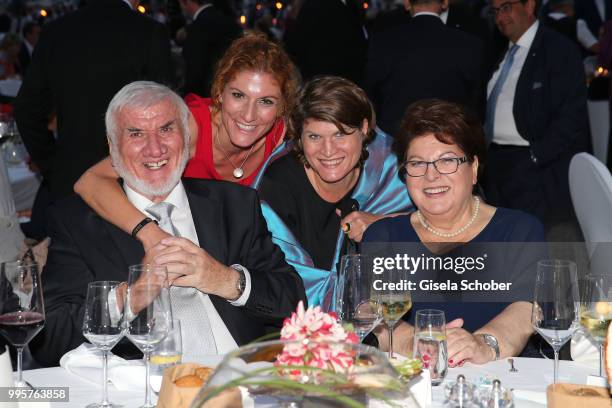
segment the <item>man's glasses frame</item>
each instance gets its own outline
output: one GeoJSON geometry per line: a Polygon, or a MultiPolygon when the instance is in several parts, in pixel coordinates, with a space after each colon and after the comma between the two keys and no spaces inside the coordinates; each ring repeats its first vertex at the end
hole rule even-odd
{"type": "Polygon", "coordinates": [[[505,2],[500,5],[500,7],[494,7],[490,6],[489,11],[488,11],[491,16],[495,18],[498,14],[506,15],[510,12],[514,4],[521,3],[523,3],[523,0],[514,0],[516,1],[511,1],[505,2]]]}
{"type": "Polygon", "coordinates": [[[405,181],[406,176],[413,177],[422,177],[426,175],[430,165],[432,165],[439,174],[452,174],[458,171],[459,165],[465,163],[473,161],[466,156],[461,157],[445,157],[432,161],[412,160],[404,162],[399,169],[400,178],[405,181]]]}

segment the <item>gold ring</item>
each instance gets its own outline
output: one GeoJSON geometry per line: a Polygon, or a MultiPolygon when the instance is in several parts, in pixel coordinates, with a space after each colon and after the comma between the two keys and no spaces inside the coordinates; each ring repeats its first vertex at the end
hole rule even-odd
{"type": "Polygon", "coordinates": [[[351,224],[347,222],[343,225],[342,229],[344,233],[349,233],[351,229],[351,224]]]}

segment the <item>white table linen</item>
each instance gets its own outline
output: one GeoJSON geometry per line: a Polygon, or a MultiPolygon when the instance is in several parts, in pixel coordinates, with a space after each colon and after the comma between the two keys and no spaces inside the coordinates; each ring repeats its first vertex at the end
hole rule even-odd
{"type": "Polygon", "coordinates": [[[7,166],[8,174],[15,204],[15,209],[19,211],[31,209],[40,184],[36,174],[30,171],[26,163],[21,163],[18,165],[13,165],[7,166]]]}
{"type": "MultiPolygon", "coordinates": [[[[553,361],[543,359],[515,358],[515,365],[519,373],[509,373],[509,363],[505,360],[494,362],[479,366],[467,364],[460,368],[451,368],[442,386],[433,387],[433,408],[443,407],[444,397],[444,384],[455,380],[458,374],[464,374],[469,381],[475,381],[482,378],[493,379],[500,379],[502,386],[515,389],[515,407],[520,408],[544,408],[545,391],[548,384],[552,383],[553,371],[553,361]]],[[[60,367],[24,371],[24,378],[35,386],[61,386],[70,388],[70,403],[52,403],[51,407],[82,407],[92,402],[98,401],[101,396],[101,384],[96,384],[72,374],[60,367]]],[[[591,368],[569,361],[560,361],[560,381],[581,384],[585,384],[588,375],[596,374],[591,368]]],[[[109,388],[110,400],[121,404],[126,408],[140,406],[144,400],[144,390],[138,391],[120,391],[110,383],[109,388]]]]}

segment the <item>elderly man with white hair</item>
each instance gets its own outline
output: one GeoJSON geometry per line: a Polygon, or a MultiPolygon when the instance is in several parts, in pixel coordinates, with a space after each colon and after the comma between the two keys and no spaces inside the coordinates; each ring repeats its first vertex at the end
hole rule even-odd
{"type": "MultiPolygon", "coordinates": [[[[54,365],[64,353],[86,341],[82,335],[83,308],[88,282],[102,280],[127,281],[128,266],[141,263],[165,264],[172,278],[170,291],[174,317],[182,320],[184,356],[223,354],[278,328],[305,295],[301,278],[285,261],[283,253],[272,243],[255,191],[232,183],[209,180],[180,179],[189,156],[188,109],[180,97],[164,86],[151,82],[140,81],[127,85],[117,93],[110,103],[105,117],[112,162],[123,181],[123,187],[129,199],[143,214],[143,219],[130,236],[102,219],[78,197],[74,196],[58,202],[54,207],[49,230],[52,242],[43,276],[46,316],[45,330],[30,343],[34,356],[41,364],[54,365]],[[145,253],[141,244],[135,237],[139,229],[154,220],[173,235],[145,253]]],[[[130,356],[136,350],[124,341],[113,350],[117,355],[130,356]]]]}

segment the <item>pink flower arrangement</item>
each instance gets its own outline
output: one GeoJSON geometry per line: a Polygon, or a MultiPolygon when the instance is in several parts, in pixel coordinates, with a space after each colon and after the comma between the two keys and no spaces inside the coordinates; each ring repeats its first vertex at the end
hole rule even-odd
{"type": "MultiPolygon", "coordinates": [[[[277,356],[276,366],[280,368],[288,366],[305,366],[337,372],[347,372],[353,365],[355,356],[339,343],[359,343],[358,336],[353,332],[344,328],[338,321],[336,314],[332,312],[328,313],[323,312],[319,306],[304,309],[304,303],[300,301],[296,311],[289,318],[285,319],[281,333],[281,340],[294,341],[297,342],[285,345],[282,352],[277,356]]],[[[305,373],[303,369],[297,368],[288,372],[292,376],[314,375],[315,378],[319,377],[316,370],[305,373]]],[[[282,374],[285,370],[280,369],[282,374]]]]}

